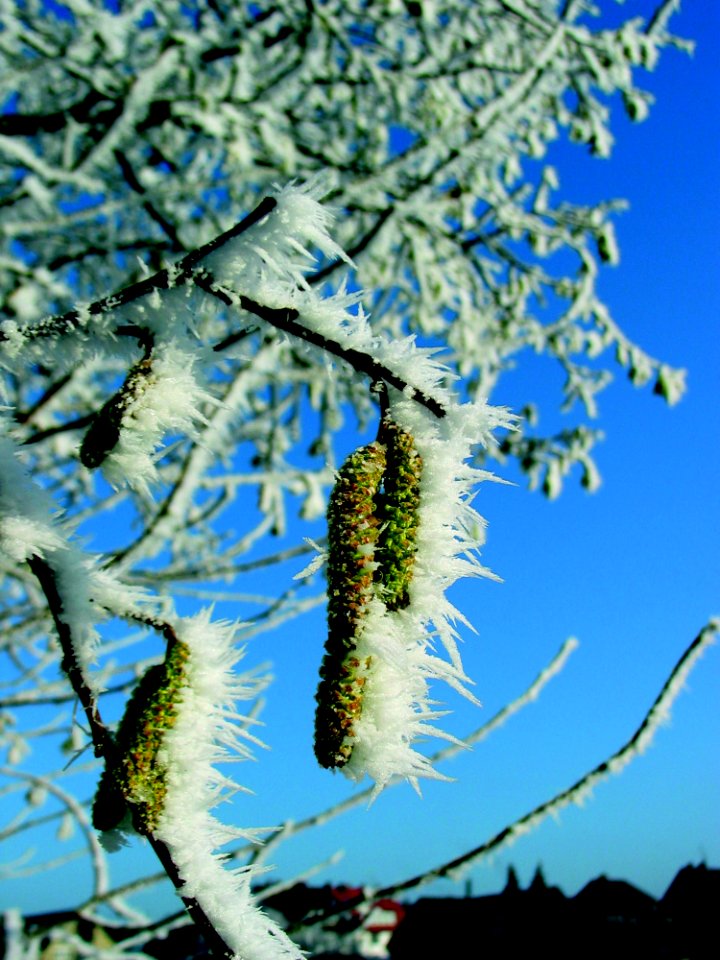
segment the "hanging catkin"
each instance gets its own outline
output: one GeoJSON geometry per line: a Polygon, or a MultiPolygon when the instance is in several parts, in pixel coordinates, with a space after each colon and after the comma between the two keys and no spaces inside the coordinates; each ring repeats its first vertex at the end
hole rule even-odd
{"type": "Polygon", "coordinates": [[[386,467],[383,479],[383,490],[379,505],[380,531],[376,551],[378,592],[389,611],[400,609],[409,605],[408,587],[412,579],[416,548],[420,480],[422,461],[414,445],[413,438],[390,419],[383,423],[382,436],[386,446],[386,467]]]}
{"type": "Polygon", "coordinates": [[[80,459],[84,466],[93,469],[100,466],[117,445],[120,439],[123,419],[128,415],[133,404],[152,381],[153,373],[152,360],[148,357],[137,362],[130,369],[125,380],[120,388],[102,407],[84,436],[80,451],[80,459]]]}
{"type": "Polygon", "coordinates": [[[316,696],[315,751],[319,763],[326,768],[343,767],[352,755],[355,722],[362,712],[363,689],[372,670],[372,658],[357,657],[357,645],[369,603],[375,599],[382,601],[389,611],[400,609],[409,604],[408,588],[412,577],[422,461],[414,447],[412,437],[387,418],[381,426],[379,440],[360,448],[348,457],[340,470],[330,498],[328,510],[328,635],[320,673],[321,679],[316,696]]]}
{"type": "Polygon", "coordinates": [[[103,832],[119,826],[129,809],[135,827],[139,833],[146,834],[153,831],[163,809],[166,792],[165,767],[158,756],[165,732],[175,724],[177,703],[185,684],[185,667],[189,652],[187,645],[175,640],[170,645],[164,662],[148,669],[138,683],[127,705],[116,735],[117,760],[107,764],[100,781],[93,805],[93,825],[103,832]]]}

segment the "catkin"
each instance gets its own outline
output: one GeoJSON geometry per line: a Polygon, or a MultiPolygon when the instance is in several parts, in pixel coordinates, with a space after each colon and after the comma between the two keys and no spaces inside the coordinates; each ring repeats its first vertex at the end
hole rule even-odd
{"type": "Polygon", "coordinates": [[[366,607],[373,595],[374,554],[379,532],[377,502],[385,464],[385,447],[374,441],[351,454],[341,468],[330,498],[328,510],[328,636],[320,672],[321,679],[316,696],[315,751],[319,763],[325,767],[343,766],[349,758],[351,750],[347,739],[352,735],[353,720],[360,713],[365,665],[360,663],[355,655],[357,633],[366,607]]]}
{"type": "Polygon", "coordinates": [[[379,440],[362,447],[349,456],[340,470],[330,498],[328,510],[328,635],[320,672],[321,678],[316,697],[315,754],[322,767],[332,768],[345,766],[352,754],[355,722],[361,716],[364,687],[372,668],[371,657],[358,658],[357,646],[368,604],[377,597],[392,611],[407,606],[414,562],[421,462],[410,435],[389,419],[383,422],[379,440]]]}
{"type": "Polygon", "coordinates": [[[79,456],[83,465],[91,469],[99,467],[112,452],[119,442],[123,421],[133,403],[144,391],[150,383],[153,375],[152,362],[149,357],[137,362],[131,367],[125,380],[119,390],[104,404],[87,431],[82,442],[79,456]]]}
{"type": "Polygon", "coordinates": [[[422,461],[414,445],[413,438],[391,421],[386,421],[383,430],[386,446],[386,469],[383,480],[383,493],[379,505],[380,531],[376,550],[378,590],[379,595],[389,610],[401,609],[409,605],[409,585],[412,579],[416,549],[420,481],[422,461]]]}
{"type": "Polygon", "coordinates": [[[100,830],[109,830],[119,826],[129,809],[135,827],[140,834],[147,834],[154,830],[164,806],[166,791],[165,768],[158,756],[166,731],[174,725],[177,713],[176,706],[186,680],[185,670],[189,652],[187,644],[175,640],[170,646],[164,662],[148,669],[137,685],[127,705],[116,735],[117,759],[107,765],[99,784],[93,807],[93,825],[100,830]]]}

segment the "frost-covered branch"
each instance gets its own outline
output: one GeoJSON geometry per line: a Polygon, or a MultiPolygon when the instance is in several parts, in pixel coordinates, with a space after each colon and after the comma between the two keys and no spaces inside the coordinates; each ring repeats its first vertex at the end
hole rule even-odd
{"type": "MultiPolygon", "coordinates": [[[[91,303],[84,307],[71,310],[61,315],[49,317],[38,323],[22,328],[8,320],[0,329],[0,342],[14,342],[17,348],[24,338],[31,340],[75,335],[84,329],[92,319],[112,315],[119,310],[158,291],[169,290],[188,282],[204,259],[214,253],[252,227],[275,208],[277,200],[267,196],[241,221],[207,243],[187,254],[176,264],[91,303]]],[[[114,330],[115,334],[133,337],[144,343],[148,331],[131,325],[124,325],[114,330]]]]}
{"type": "Polygon", "coordinates": [[[106,756],[112,749],[112,742],[108,729],[102,721],[98,708],[95,689],[91,688],[85,673],[78,661],[71,625],[65,618],[66,608],[58,588],[57,576],[50,564],[35,554],[28,558],[28,566],[36,577],[48,602],[48,608],[53,618],[59,642],[63,652],[61,665],[85,713],[95,749],[96,756],[106,756]]]}
{"type": "Polygon", "coordinates": [[[389,897],[418,887],[439,878],[457,876],[459,871],[530,831],[543,820],[572,804],[581,804],[600,783],[621,770],[646,750],[661,726],[668,720],[673,703],[683,688],[688,676],[698,660],[717,639],[720,628],[720,620],[711,620],[698,634],[688,646],[669,675],[655,700],[635,732],[618,750],[567,788],[514,822],[486,841],[456,858],[414,877],[372,891],[371,898],[389,897]]]}
{"type": "MultiPolygon", "coordinates": [[[[0,566],[5,593],[0,654],[9,669],[1,703],[10,775],[21,783],[33,744],[55,737],[70,757],[85,747],[87,734],[106,765],[91,810],[108,846],[132,830],[146,836],[215,952],[226,957],[289,957],[298,952],[252,900],[253,868],[294,832],[309,829],[401,779],[440,775],[434,766],[463,747],[458,741],[432,755],[419,752],[418,739],[443,734],[430,695],[439,678],[472,700],[456,643],[465,623],[445,594],[457,577],[489,574],[477,555],[485,529],[471,502],[486,463],[510,457],[551,496],[576,466],[590,490],[598,483],[589,418],[616,365],[672,403],[683,393],[683,375],[629,341],[599,298],[596,281],[620,257],[613,226],[619,203],[569,203],[550,157],[553,141],[568,137],[603,157],[613,148],[608,100],[617,95],[632,119],[643,120],[652,101],[635,79],[670,44],[668,0],[649,19],[597,29],[585,3],[448,0],[440,23],[429,4],[305,3],[194,6],[171,0],[152,16],[134,4],[30,3],[2,21],[0,139],[0,359],[4,416],[0,441],[0,566]],[[335,808],[267,832],[272,842],[260,853],[258,832],[221,825],[212,810],[236,789],[215,768],[232,754],[248,756],[254,714],[241,715],[237,702],[254,698],[265,681],[233,674],[238,645],[322,602],[312,578],[323,565],[328,577],[329,630],[317,700],[316,753],[323,764],[374,784],[335,808]],[[532,396],[518,398],[521,421],[490,405],[497,382],[530,349],[554,359],[566,375],[563,407],[576,418],[552,437],[538,434],[532,396]],[[331,485],[328,538],[311,529],[319,554],[294,582],[298,524],[322,518],[331,485]],[[59,662],[90,727],[47,720],[46,707],[64,702],[56,681],[59,662]],[[237,629],[196,611],[202,599],[232,603],[237,629]],[[350,430],[378,432],[343,461],[350,430]],[[148,637],[159,634],[167,644],[161,657],[148,637]],[[116,724],[112,710],[129,694],[116,724]]],[[[569,652],[569,646],[529,690],[468,738],[476,743],[537,694],[569,652]]],[[[119,893],[108,884],[84,907],[98,911],[119,893]]]]}

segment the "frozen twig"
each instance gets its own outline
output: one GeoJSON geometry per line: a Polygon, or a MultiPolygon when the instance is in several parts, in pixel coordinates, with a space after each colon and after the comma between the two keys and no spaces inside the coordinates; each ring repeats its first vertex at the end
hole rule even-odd
{"type": "MultiPolygon", "coordinates": [[[[93,874],[93,899],[105,898],[108,893],[109,885],[109,880],[105,855],[97,836],[90,823],[86,813],[81,804],[68,792],[60,787],[48,778],[32,774],[26,771],[20,771],[4,766],[0,771],[0,776],[22,780],[36,788],[46,791],[56,797],[72,815],[78,824],[83,834],[90,856],[93,874]]],[[[59,861],[59,865],[66,859],[63,858],[59,861]]],[[[43,864],[41,868],[46,868],[48,864],[43,864]]]]}
{"type": "Polygon", "coordinates": [[[403,881],[374,890],[371,897],[377,898],[394,896],[427,884],[437,879],[454,876],[463,868],[481,859],[533,829],[544,819],[573,803],[581,803],[596,786],[614,774],[618,773],[649,746],[660,726],[667,721],[672,705],[684,686],[686,679],[700,657],[717,638],[720,627],[720,620],[711,620],[701,630],[685,650],[668,677],[651,707],[634,733],[615,753],[583,776],[568,788],[535,808],[488,840],[458,857],[439,866],[403,881]]]}

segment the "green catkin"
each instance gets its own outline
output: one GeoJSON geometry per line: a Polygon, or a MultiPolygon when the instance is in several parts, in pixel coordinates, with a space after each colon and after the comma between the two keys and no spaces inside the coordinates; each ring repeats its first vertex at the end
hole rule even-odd
{"type": "Polygon", "coordinates": [[[82,464],[90,469],[97,468],[103,463],[119,442],[123,420],[131,404],[146,389],[152,374],[152,362],[150,358],[144,358],[131,367],[124,382],[118,391],[104,404],[87,431],[82,442],[79,455],[82,464]]]}
{"type": "Polygon", "coordinates": [[[420,478],[422,463],[410,435],[389,419],[383,422],[380,434],[381,440],[360,448],[347,459],[340,471],[328,506],[328,634],[316,697],[315,754],[322,767],[331,768],[345,766],[352,753],[355,722],[362,712],[363,689],[371,664],[370,658],[358,659],[356,648],[367,606],[374,597],[381,599],[390,611],[407,607],[416,549],[420,478]]]}
{"type": "Polygon", "coordinates": [[[166,793],[166,769],[159,756],[165,733],[174,725],[177,715],[177,705],[181,691],[187,685],[186,670],[189,648],[183,642],[175,641],[170,644],[164,663],[150,668],[138,683],[127,705],[116,735],[117,760],[107,766],[101,778],[93,805],[93,825],[100,830],[109,830],[119,826],[129,809],[135,829],[143,835],[153,832],[163,809],[166,793]]]}
{"type": "Polygon", "coordinates": [[[413,438],[392,421],[386,421],[383,425],[383,438],[386,444],[386,470],[383,480],[383,493],[379,506],[381,525],[376,551],[378,592],[388,610],[393,611],[407,607],[409,603],[409,586],[412,579],[415,559],[422,460],[415,448],[413,438]]]}
{"type": "Polygon", "coordinates": [[[350,757],[351,747],[347,741],[353,732],[352,725],[361,708],[365,664],[361,664],[355,655],[358,631],[367,605],[373,597],[374,552],[379,530],[377,504],[385,463],[385,447],[374,441],[351,454],[340,469],[328,506],[328,635],[320,673],[321,679],[316,696],[315,753],[321,766],[329,768],[344,765],[350,757]]]}

